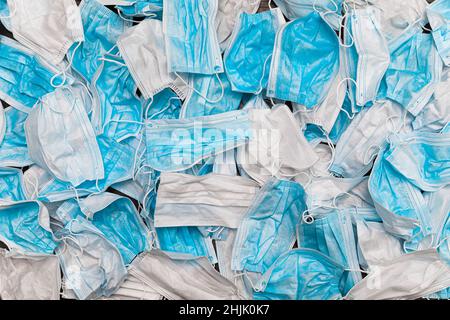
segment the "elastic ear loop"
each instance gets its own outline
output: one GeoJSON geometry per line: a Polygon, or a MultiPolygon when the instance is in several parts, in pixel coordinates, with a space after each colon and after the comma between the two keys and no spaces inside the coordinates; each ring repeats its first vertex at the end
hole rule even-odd
{"type": "MultiPolygon", "coordinates": [[[[152,120],[157,116],[163,113],[171,107],[170,101],[174,100],[178,100],[181,101],[181,100],[178,96],[176,97],[172,97],[168,99],[168,102],[166,106],[161,110],[151,116],[148,120],[152,120]]],[[[146,119],[148,118],[146,115],[146,119]]]]}
{"type": "MultiPolygon", "coordinates": [[[[331,158],[327,167],[327,169],[328,171],[331,167],[335,159],[336,153],[336,149],[333,143],[330,138],[328,133],[320,126],[318,126],[319,129],[325,137],[326,138],[326,142],[329,147],[331,150],[331,158]]],[[[343,109],[341,108],[341,110],[345,110],[343,109]]]]}
{"type": "Polygon", "coordinates": [[[221,87],[221,93],[218,99],[214,100],[211,100],[205,96],[200,92],[183,79],[177,72],[173,72],[186,86],[192,90],[206,101],[212,104],[214,104],[220,102],[224,96],[225,92],[224,86],[221,79],[220,78],[219,74],[217,72],[215,75],[217,78],[221,87]]]}
{"type": "Polygon", "coordinates": [[[104,56],[110,56],[118,58],[121,58],[120,53],[120,51],[118,54],[114,54],[110,53],[116,48],[117,48],[117,44],[116,44],[107,51],[102,57],[98,58],[99,61],[105,61],[109,62],[114,63],[121,66],[127,67],[127,65],[126,64],[116,60],[107,58],[104,56]]]}
{"type": "Polygon", "coordinates": [[[444,244],[444,243],[450,239],[450,235],[445,237],[441,240],[440,241],[436,246],[435,249],[439,249],[440,246],[444,244]]]}
{"type": "Polygon", "coordinates": [[[269,60],[273,55],[272,53],[270,54],[269,54],[265,60],[264,65],[263,63],[263,67],[262,76],[260,77],[259,84],[259,88],[255,94],[256,95],[260,94],[264,89],[262,83],[264,79],[266,71],[267,64],[269,60]]]}
{"type": "MultiPolygon", "coordinates": [[[[345,1],[343,2],[345,13],[340,20],[339,27],[338,37],[340,46],[345,48],[349,48],[353,46],[355,42],[354,37],[349,30],[350,26],[348,27],[347,28],[343,22],[347,20],[350,13],[351,12],[347,9],[349,8],[345,1]],[[351,40],[351,44],[346,44],[341,41],[344,41],[343,36],[343,31],[346,32],[351,40]]],[[[353,5],[355,5],[354,2],[353,5]]]]}
{"type": "Polygon", "coordinates": [[[52,76],[51,80],[50,78],[50,83],[52,87],[57,88],[64,86],[66,82],[67,78],[67,71],[72,67],[74,58],[77,50],[79,49],[82,43],[83,42],[78,42],[76,46],[73,51],[72,55],[68,57],[68,65],[59,72],[52,76]],[[63,78],[63,80],[60,84],[56,85],[54,83],[55,79],[59,77],[60,76],[64,77],[63,78]]]}
{"type": "Polygon", "coordinates": [[[338,13],[339,8],[337,4],[334,0],[329,0],[329,2],[330,2],[334,5],[335,9],[334,11],[332,10],[327,10],[323,12],[323,13],[316,9],[317,8],[316,5],[318,1],[319,0],[314,0],[313,5],[313,10],[318,13],[321,14],[321,13],[325,15],[329,13],[338,13]]]}
{"type": "Polygon", "coordinates": [[[131,19],[126,17],[122,14],[121,10],[117,10],[118,14],[118,15],[122,20],[130,22],[134,24],[136,21],[133,19],[131,19]]]}
{"type": "MultiPolygon", "coordinates": [[[[356,88],[360,87],[359,86],[355,80],[349,77],[345,77],[339,82],[337,87],[336,92],[338,94],[339,89],[342,84],[347,81],[353,82],[354,83],[356,88]]],[[[344,112],[347,116],[349,120],[353,120],[358,113],[353,113],[351,116],[341,105],[340,110],[340,111],[344,112]]],[[[362,106],[360,112],[364,109],[364,106],[362,106]]]]}
{"type": "Polygon", "coordinates": [[[37,198],[39,194],[39,182],[38,178],[33,175],[30,175],[34,180],[36,183],[36,184],[28,180],[28,174],[27,177],[26,181],[33,185],[34,190],[31,196],[31,199],[37,199],[37,198]]]}
{"type": "Polygon", "coordinates": [[[0,16],[0,19],[7,19],[11,18],[17,13],[17,9],[16,2],[12,2],[12,4],[13,4],[11,9],[10,10],[9,5],[8,4],[8,8],[10,12],[9,15],[4,16],[0,16]]]}
{"type": "Polygon", "coordinates": [[[307,224],[313,224],[315,220],[315,218],[313,214],[310,214],[315,210],[323,208],[334,209],[340,209],[332,203],[332,205],[331,206],[327,205],[318,205],[309,209],[310,208],[305,209],[302,213],[301,215],[302,217],[302,221],[307,224]]]}
{"type": "Polygon", "coordinates": [[[272,0],[269,0],[268,3],[269,10],[270,8],[271,10],[275,8],[272,6],[272,0]]]}

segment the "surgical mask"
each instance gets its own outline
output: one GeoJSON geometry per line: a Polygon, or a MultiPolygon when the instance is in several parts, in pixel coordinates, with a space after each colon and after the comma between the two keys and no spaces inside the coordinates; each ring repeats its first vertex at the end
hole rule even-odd
{"type": "Polygon", "coordinates": [[[393,101],[387,100],[375,103],[372,107],[364,109],[356,115],[337,143],[334,159],[330,169],[334,173],[343,177],[358,177],[363,176],[370,170],[374,158],[385,141],[386,137],[393,132],[409,130],[409,126],[410,118],[406,115],[406,111],[393,101]]]}
{"type": "Polygon", "coordinates": [[[413,132],[413,133],[397,136],[389,137],[390,147],[389,151],[386,155],[386,160],[401,174],[413,184],[424,191],[436,191],[450,183],[450,134],[423,132],[413,132]]]}
{"type": "Polygon", "coordinates": [[[30,157],[35,163],[48,170],[57,178],[77,186],[87,180],[104,179],[104,170],[100,150],[96,141],[96,137],[84,107],[88,100],[86,92],[78,87],[62,87],[43,97],[30,113],[25,124],[25,130],[30,157]]]}
{"type": "Polygon", "coordinates": [[[73,57],[72,62],[72,66],[86,81],[90,82],[101,64],[100,58],[106,53],[114,47],[121,34],[131,26],[131,23],[123,20],[115,13],[96,0],[84,0],[80,5],[81,14],[85,37],[85,41],[80,44],[77,49],[73,46],[69,52],[69,56],[73,57]]]}
{"type": "Polygon", "coordinates": [[[205,238],[197,227],[172,227],[168,228],[156,228],[158,239],[158,247],[165,252],[189,255],[193,257],[207,257],[211,263],[217,263],[217,259],[213,245],[213,244],[210,238],[205,238]]]}
{"type": "Polygon", "coordinates": [[[238,176],[238,171],[236,163],[236,154],[235,150],[230,150],[226,152],[215,157],[213,168],[213,173],[232,176],[238,176]]]}
{"type": "Polygon", "coordinates": [[[8,166],[15,167],[23,167],[31,165],[33,162],[29,156],[24,127],[24,124],[27,118],[27,113],[19,111],[17,108],[9,107],[4,110],[5,118],[5,134],[3,140],[0,144],[0,166],[4,167],[8,166]]]}
{"type": "Polygon", "coordinates": [[[168,72],[163,31],[161,21],[152,19],[148,19],[141,22],[136,26],[123,33],[117,41],[117,45],[122,56],[131,74],[144,98],[147,99],[153,98],[159,92],[166,88],[170,88],[182,95],[180,89],[178,89],[175,83],[176,76],[168,72]],[[152,77],[147,76],[151,73],[152,77]]]}
{"type": "Polygon", "coordinates": [[[186,0],[181,3],[172,1],[164,1],[163,6],[163,31],[165,35],[166,47],[166,54],[168,61],[168,68],[169,72],[193,73],[208,74],[216,74],[224,72],[221,54],[215,26],[215,21],[218,5],[218,0],[207,1],[205,0],[186,0]]]}
{"type": "Polygon", "coordinates": [[[43,204],[37,201],[22,201],[16,202],[2,201],[0,204],[0,241],[4,242],[8,247],[22,253],[29,253],[52,254],[57,245],[53,238],[52,232],[50,228],[49,213],[43,204]]]}
{"type": "Polygon", "coordinates": [[[99,300],[161,300],[164,298],[156,290],[149,286],[132,275],[128,274],[125,280],[114,294],[107,298],[103,297],[99,298],[99,300]]]}
{"type": "Polygon", "coordinates": [[[248,93],[258,94],[267,87],[269,72],[269,68],[276,34],[280,27],[285,24],[285,20],[279,8],[255,14],[241,13],[232,35],[229,48],[226,51],[224,57],[224,64],[226,72],[230,80],[233,91],[248,93]]]}
{"type": "Polygon", "coordinates": [[[431,232],[430,225],[430,213],[421,191],[395,170],[389,162],[385,158],[388,151],[385,146],[380,151],[373,167],[369,180],[369,191],[379,215],[383,221],[383,225],[388,232],[399,238],[409,241],[419,238],[429,236],[431,232]]]}
{"type": "Polygon", "coordinates": [[[375,269],[352,289],[345,298],[348,300],[383,300],[387,299],[404,300],[413,300],[446,288],[450,286],[450,268],[445,262],[441,260],[436,250],[430,249],[403,255],[395,259],[382,264],[375,269]]]}
{"type": "Polygon", "coordinates": [[[391,62],[385,74],[379,93],[380,98],[386,97],[398,103],[416,117],[430,99],[438,82],[440,81],[443,67],[442,61],[436,49],[431,35],[420,32],[416,32],[405,41],[400,41],[390,46],[391,54],[391,62]]]}
{"type": "Polygon", "coordinates": [[[308,16],[286,23],[277,33],[270,69],[267,91],[268,96],[301,104],[311,108],[321,103],[325,97],[338,71],[339,65],[339,41],[334,31],[322,18],[318,13],[312,13],[308,16]],[[319,63],[311,63],[312,56],[319,63]]]}
{"type": "Polygon", "coordinates": [[[374,7],[369,6],[363,9],[357,9],[353,11],[350,18],[353,38],[358,57],[356,80],[356,103],[360,106],[365,106],[366,104],[375,100],[380,86],[381,81],[390,63],[390,55],[388,45],[381,30],[380,19],[382,12],[374,7]]]}
{"type": "Polygon", "coordinates": [[[17,40],[37,53],[52,64],[58,64],[63,60],[69,48],[76,42],[80,42],[84,40],[84,35],[80,12],[74,0],[61,0],[56,2],[49,0],[28,1],[22,0],[8,0],[9,7],[13,12],[10,17],[13,35],[17,40]]]}
{"type": "Polygon", "coordinates": [[[332,150],[329,145],[323,144],[319,144],[314,147],[314,151],[317,155],[319,159],[311,168],[309,168],[307,172],[302,172],[294,178],[295,181],[306,187],[312,181],[311,177],[326,177],[330,176],[330,172],[328,170],[329,165],[332,158],[332,150]]]}
{"type": "Polygon", "coordinates": [[[438,132],[450,121],[450,104],[448,103],[450,100],[450,92],[448,89],[450,85],[450,68],[446,68],[442,76],[441,81],[436,86],[432,99],[415,118],[412,124],[414,130],[422,130],[438,132]]]}
{"type": "Polygon", "coordinates": [[[289,179],[297,175],[302,171],[314,165],[319,160],[313,149],[307,142],[288,107],[283,104],[270,110],[250,110],[250,114],[253,125],[253,139],[245,146],[238,149],[238,154],[237,159],[239,164],[249,176],[261,185],[271,177],[275,176],[281,179],[289,179]]]}
{"type": "Polygon", "coordinates": [[[228,48],[232,37],[232,33],[239,16],[239,12],[245,12],[250,14],[254,14],[258,9],[260,5],[261,0],[222,0],[218,2],[218,9],[216,17],[216,21],[217,35],[221,50],[223,51],[228,48]]]}
{"type": "Polygon", "coordinates": [[[19,201],[26,200],[25,193],[23,187],[23,175],[21,170],[12,168],[0,168],[0,199],[10,201],[19,201]]]}
{"type": "Polygon", "coordinates": [[[85,219],[78,217],[72,221],[56,234],[63,240],[62,244],[57,248],[56,254],[58,255],[64,276],[64,284],[65,288],[71,290],[79,300],[93,299],[102,296],[110,296],[118,289],[126,277],[127,273],[124,263],[119,252],[113,244],[107,240],[100,230],[85,219]]]}
{"type": "Polygon", "coordinates": [[[154,17],[158,12],[162,11],[163,4],[163,0],[101,0],[99,1],[105,5],[116,5],[116,8],[121,11],[124,15],[128,16],[147,17],[154,17]]]}
{"type": "Polygon", "coordinates": [[[281,10],[286,17],[290,20],[294,20],[298,18],[303,18],[314,12],[320,13],[327,22],[336,30],[340,30],[340,22],[343,0],[273,0],[276,4],[281,10]]]}
{"type": "Polygon", "coordinates": [[[259,300],[340,300],[342,296],[340,284],[345,272],[343,267],[326,256],[315,250],[307,249],[296,249],[287,252],[280,256],[263,276],[258,285],[257,290],[254,295],[254,299],[259,300]]]}
{"type": "Polygon", "coordinates": [[[177,173],[162,173],[158,190],[155,215],[155,227],[204,226],[221,226],[231,228],[238,228],[243,216],[248,208],[252,203],[253,199],[259,188],[257,184],[251,180],[245,178],[214,174],[210,174],[198,177],[190,175],[177,173]]]}
{"type": "MultiPolygon", "coordinates": [[[[313,222],[306,223],[303,220],[298,227],[298,246],[301,248],[307,248],[316,250],[321,252],[340,264],[351,270],[359,270],[359,262],[357,252],[357,245],[352,223],[352,213],[344,209],[345,210],[333,210],[320,217],[315,218],[313,222]]],[[[345,284],[344,291],[347,292],[358,282],[362,279],[361,273],[357,271],[353,271],[346,279],[345,284]]]]}
{"type": "MultiPolygon", "coordinates": [[[[41,59],[30,50],[24,47],[17,42],[5,36],[0,36],[0,54],[2,58],[0,61],[0,98],[9,104],[22,111],[28,113],[40,98],[48,93],[53,92],[55,88],[50,84],[59,71],[53,66],[41,59]]],[[[72,79],[68,78],[66,84],[70,83],[72,79]]],[[[61,82],[53,81],[55,86],[61,82]]]]}
{"type": "Polygon", "coordinates": [[[60,300],[61,277],[58,258],[54,255],[23,255],[16,252],[0,249],[0,296],[2,300],[60,300]]]}
{"type": "Polygon", "coordinates": [[[91,116],[91,121],[97,134],[102,134],[119,142],[138,134],[142,127],[141,121],[143,108],[141,99],[136,94],[137,87],[128,69],[121,58],[116,55],[117,49],[115,48],[110,54],[106,55],[103,62],[92,79],[92,88],[94,100],[94,107],[91,116]]]}
{"type": "Polygon", "coordinates": [[[448,1],[442,0],[438,0],[429,5],[426,10],[428,20],[432,29],[432,35],[438,51],[443,61],[446,66],[450,66],[450,44],[449,40],[450,34],[450,5],[448,1]]]}
{"type": "Polygon", "coordinates": [[[217,76],[219,77],[208,75],[191,75],[190,78],[191,87],[182,108],[181,115],[182,118],[191,118],[205,116],[210,116],[231,111],[234,111],[239,109],[242,97],[242,94],[233,91],[230,82],[226,73],[222,73],[217,76]]]}
{"type": "Polygon", "coordinates": [[[105,173],[105,179],[86,181],[75,188],[71,184],[56,179],[50,175],[43,169],[37,166],[33,166],[25,173],[24,178],[26,191],[28,196],[33,199],[37,198],[45,202],[54,202],[66,200],[75,197],[80,197],[88,195],[92,193],[98,193],[104,191],[113,184],[131,179],[132,175],[132,165],[134,161],[134,151],[131,147],[116,142],[103,136],[98,136],[97,140],[102,156],[105,173]]]}
{"type": "MultiPolygon", "coordinates": [[[[450,230],[449,218],[450,206],[450,200],[448,196],[450,189],[450,185],[448,185],[437,191],[433,192],[428,192],[424,193],[424,198],[427,203],[431,215],[430,224],[434,235],[433,240],[432,247],[438,247],[438,251],[444,248],[444,243],[441,241],[446,241],[447,234],[450,230]]],[[[450,263],[450,255],[448,255],[447,259],[450,263]]]]}
{"type": "Polygon", "coordinates": [[[190,168],[202,160],[235,148],[246,143],[250,138],[250,131],[251,125],[249,114],[244,111],[233,111],[217,115],[187,119],[147,121],[146,128],[147,165],[155,170],[163,172],[180,171],[190,168]]]}
{"type": "Polygon", "coordinates": [[[291,249],[295,241],[296,226],[300,219],[302,214],[306,208],[304,190],[298,183],[282,180],[270,179],[259,192],[255,198],[254,202],[245,215],[238,230],[233,251],[232,264],[232,270],[257,273],[262,274],[267,271],[277,258],[291,249]]]}
{"type": "Polygon", "coordinates": [[[412,29],[420,30],[420,25],[423,24],[426,18],[426,9],[428,5],[427,0],[398,0],[394,1],[388,0],[369,0],[369,3],[382,10],[381,21],[381,27],[386,38],[391,43],[393,42],[412,29]]]}
{"type": "Polygon", "coordinates": [[[156,290],[163,296],[171,300],[235,300],[239,299],[237,288],[231,282],[220,275],[211,265],[207,259],[203,258],[194,258],[173,255],[169,256],[161,251],[153,250],[151,252],[140,255],[129,268],[129,273],[156,290]]]}

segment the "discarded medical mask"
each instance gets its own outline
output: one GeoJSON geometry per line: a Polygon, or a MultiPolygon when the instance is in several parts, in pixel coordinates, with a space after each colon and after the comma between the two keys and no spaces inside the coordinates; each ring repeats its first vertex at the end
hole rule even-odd
{"type": "Polygon", "coordinates": [[[448,1],[442,0],[438,0],[427,6],[426,12],[428,20],[432,29],[432,34],[438,51],[444,62],[445,66],[450,66],[450,40],[448,40],[450,36],[450,5],[448,1]]]}

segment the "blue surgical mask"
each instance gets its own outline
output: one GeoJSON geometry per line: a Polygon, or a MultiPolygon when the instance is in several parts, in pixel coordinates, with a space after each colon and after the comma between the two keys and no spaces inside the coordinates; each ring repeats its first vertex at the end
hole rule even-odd
{"type": "Polygon", "coordinates": [[[2,202],[0,205],[0,239],[11,249],[15,249],[22,252],[31,253],[52,254],[58,244],[54,239],[50,226],[49,215],[47,210],[43,204],[37,201],[21,201],[17,202],[2,202]]]}
{"type": "Polygon", "coordinates": [[[168,60],[168,68],[170,72],[209,74],[215,74],[224,72],[221,54],[217,36],[215,20],[218,4],[218,0],[206,1],[208,0],[185,0],[183,1],[164,1],[163,10],[163,28],[166,38],[166,52],[168,60]]]}
{"type": "Polygon", "coordinates": [[[190,77],[191,79],[192,88],[183,104],[181,115],[182,118],[190,118],[206,116],[210,116],[239,109],[240,103],[242,98],[242,94],[237,92],[232,91],[232,87],[226,73],[220,73],[218,77],[210,75],[196,75],[194,74],[190,77]]]}
{"type": "Polygon", "coordinates": [[[402,175],[409,181],[417,187],[424,191],[436,191],[450,183],[450,134],[435,133],[427,132],[413,132],[413,133],[397,136],[390,137],[390,148],[385,157],[388,162],[402,175]]]}
{"type": "Polygon", "coordinates": [[[287,252],[280,256],[263,276],[258,285],[253,297],[257,300],[338,300],[342,298],[341,283],[345,272],[344,267],[335,262],[328,257],[315,250],[307,249],[296,249],[287,252]]]}
{"type": "MultiPolygon", "coordinates": [[[[60,85],[62,81],[58,78],[54,78],[59,72],[56,68],[41,59],[31,51],[10,38],[4,36],[0,36],[0,55],[3,59],[0,59],[0,99],[17,108],[24,112],[28,112],[42,96],[55,90],[52,84],[52,79],[55,79],[53,85],[60,85]]],[[[67,78],[67,85],[71,80],[67,78]]]]}
{"type": "Polygon", "coordinates": [[[236,271],[243,271],[264,274],[275,261],[280,256],[291,249],[294,244],[297,224],[300,220],[302,213],[306,208],[304,191],[299,183],[271,178],[256,195],[253,203],[249,208],[240,225],[236,238],[233,251],[232,264],[232,269],[236,271]]]}
{"type": "Polygon", "coordinates": [[[105,0],[105,2],[118,2],[122,3],[125,2],[129,2],[129,4],[122,4],[117,6],[117,9],[121,11],[125,16],[132,17],[136,16],[137,17],[158,17],[160,18],[163,7],[163,0],[144,0],[122,1],[117,1],[115,0],[111,1],[105,0]]]}
{"type": "Polygon", "coordinates": [[[65,227],[57,232],[55,235],[63,241],[57,249],[57,253],[64,276],[65,288],[74,292],[77,298],[81,300],[94,299],[103,296],[107,297],[114,293],[120,286],[127,275],[127,270],[119,252],[113,244],[107,240],[103,233],[90,222],[80,216],[75,219],[70,221],[65,227]]]}
{"type": "Polygon", "coordinates": [[[147,165],[155,170],[162,171],[181,171],[190,168],[202,160],[224,152],[237,147],[246,143],[250,139],[251,124],[248,113],[244,111],[234,111],[212,116],[175,120],[168,120],[146,121],[146,130],[147,165]]]}
{"type": "Polygon", "coordinates": [[[241,13],[234,30],[231,39],[230,47],[226,51],[224,57],[224,64],[227,75],[231,82],[232,90],[239,92],[258,94],[267,87],[269,72],[269,68],[272,56],[272,52],[277,31],[286,22],[279,8],[255,14],[241,13]]]}
{"type": "Polygon", "coordinates": [[[432,29],[432,34],[438,51],[443,61],[446,66],[450,66],[450,4],[448,0],[437,0],[428,6],[426,10],[427,14],[428,20],[432,29]]]}
{"type": "Polygon", "coordinates": [[[418,31],[409,36],[409,38],[399,40],[390,45],[391,57],[391,62],[380,87],[379,98],[386,97],[395,101],[415,116],[419,113],[430,99],[434,91],[436,83],[440,81],[443,67],[442,59],[439,56],[435,46],[431,35],[418,31]]]}
{"type": "Polygon", "coordinates": [[[0,166],[22,167],[31,165],[33,162],[30,158],[27,145],[25,132],[24,128],[24,124],[27,118],[27,113],[19,111],[18,109],[11,107],[5,108],[5,134],[3,140],[0,145],[0,166]]]}
{"type": "Polygon", "coordinates": [[[99,59],[114,46],[119,37],[127,28],[131,26],[131,23],[123,20],[115,13],[96,0],[84,0],[80,6],[81,14],[85,37],[85,41],[79,45],[77,44],[70,49],[68,56],[73,57],[73,62],[72,67],[86,80],[90,82],[101,63],[99,59]]]}
{"type": "Polygon", "coordinates": [[[106,55],[104,60],[97,71],[92,80],[93,95],[95,103],[91,118],[95,130],[97,134],[102,134],[119,142],[132,136],[136,136],[142,127],[140,123],[142,118],[142,102],[136,94],[137,87],[128,69],[123,60],[118,55],[118,49],[116,47],[110,54],[106,55]]]}
{"type": "Polygon", "coordinates": [[[267,90],[267,96],[302,104],[308,108],[312,108],[322,102],[338,72],[339,66],[339,40],[332,28],[328,25],[318,13],[312,13],[306,17],[297,19],[284,25],[277,34],[273,53],[267,90]]]}
{"type": "Polygon", "coordinates": [[[23,187],[23,175],[21,170],[12,168],[0,168],[0,199],[2,200],[15,201],[19,201],[26,200],[25,193],[23,187]]]}

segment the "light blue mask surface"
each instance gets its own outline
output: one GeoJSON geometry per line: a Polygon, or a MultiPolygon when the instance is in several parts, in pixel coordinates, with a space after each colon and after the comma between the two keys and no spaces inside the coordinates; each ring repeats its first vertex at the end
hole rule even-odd
{"type": "Polygon", "coordinates": [[[39,193],[38,199],[45,202],[53,202],[66,200],[78,196],[84,196],[95,192],[104,191],[110,186],[115,183],[128,180],[132,177],[132,169],[134,161],[134,153],[132,148],[126,145],[118,143],[113,140],[103,136],[98,136],[97,141],[102,155],[104,168],[105,178],[98,181],[87,181],[81,184],[75,189],[70,184],[54,179],[48,182],[39,193]]]}
{"type": "MultiPolygon", "coordinates": [[[[309,224],[305,223],[300,223],[298,229],[298,244],[300,248],[314,249],[328,256],[335,261],[349,269],[355,270],[359,269],[359,264],[351,214],[345,210],[336,210],[326,214],[320,218],[316,218],[313,223],[309,224]]],[[[344,293],[348,292],[354,285],[362,279],[361,272],[351,272],[345,283],[344,293]]]]}
{"type": "Polygon", "coordinates": [[[237,92],[232,91],[230,83],[226,74],[222,73],[218,75],[191,75],[191,82],[193,87],[197,92],[191,89],[191,94],[188,96],[183,104],[182,113],[182,118],[190,118],[206,116],[210,116],[239,109],[240,103],[242,98],[242,94],[237,92]]]}
{"type": "Polygon", "coordinates": [[[400,136],[395,136],[390,138],[391,144],[390,149],[386,156],[386,160],[401,174],[413,184],[417,187],[424,191],[436,191],[441,188],[450,183],[450,134],[423,132],[418,133],[414,132],[400,136]]]}
{"type": "Polygon", "coordinates": [[[96,108],[92,113],[91,120],[95,127],[96,132],[102,134],[119,142],[131,136],[135,136],[140,130],[142,125],[138,123],[142,120],[142,101],[137,97],[136,93],[137,87],[128,69],[121,58],[116,55],[119,49],[115,49],[111,53],[105,56],[111,61],[103,61],[92,80],[92,84],[96,108]]]}
{"type": "Polygon", "coordinates": [[[207,238],[203,237],[200,231],[195,227],[174,227],[172,228],[156,228],[157,236],[158,236],[159,248],[164,251],[188,254],[197,257],[206,257],[213,263],[217,263],[217,258],[211,241],[207,238]]]}
{"type": "Polygon", "coordinates": [[[333,30],[321,17],[318,13],[312,13],[305,17],[289,22],[280,29],[277,35],[274,48],[267,90],[267,96],[302,104],[310,109],[323,101],[338,71],[339,65],[339,42],[337,36],[333,30]]]}
{"type": "Polygon", "coordinates": [[[53,236],[48,226],[45,229],[40,223],[49,218],[43,215],[47,213],[46,208],[41,208],[42,204],[36,201],[25,201],[8,204],[2,204],[0,207],[0,238],[10,249],[14,248],[26,252],[31,253],[52,254],[58,244],[53,240],[53,236]]]}
{"type": "MultiPolygon", "coordinates": [[[[54,67],[42,60],[30,50],[24,47],[14,40],[4,36],[0,36],[0,98],[9,104],[25,112],[29,111],[41,97],[48,93],[53,92],[55,88],[51,84],[51,79],[59,71],[54,67]]],[[[62,80],[55,78],[54,85],[59,85],[62,80]]]]}
{"type": "Polygon", "coordinates": [[[115,13],[100,3],[96,0],[84,0],[80,6],[82,20],[84,31],[85,41],[75,50],[78,45],[77,43],[73,45],[68,54],[69,58],[73,56],[73,63],[72,67],[85,79],[90,82],[95,73],[101,64],[100,58],[114,46],[119,37],[132,23],[123,20],[115,13]]]}
{"type": "Polygon", "coordinates": [[[433,85],[441,79],[443,65],[442,60],[438,54],[431,35],[420,32],[416,32],[405,41],[400,41],[392,45],[390,49],[391,60],[390,64],[382,81],[378,98],[386,97],[397,102],[414,115],[416,116],[420,112],[431,97],[433,93],[433,85]]]}
{"type": "Polygon", "coordinates": [[[190,168],[202,160],[244,144],[250,139],[251,124],[248,113],[244,111],[234,111],[212,116],[187,119],[147,121],[146,128],[147,164],[155,170],[163,172],[172,171],[181,171],[190,168]]]}
{"type": "Polygon", "coordinates": [[[225,53],[224,58],[224,65],[233,90],[239,92],[259,94],[267,86],[271,57],[277,31],[285,21],[279,9],[275,9],[255,14],[241,13],[233,32],[230,46],[225,53]]]}
{"type": "Polygon", "coordinates": [[[264,273],[274,262],[281,255],[291,249],[295,241],[296,227],[303,212],[306,208],[304,191],[299,183],[271,178],[257,194],[253,203],[244,217],[238,230],[234,246],[231,266],[234,271],[246,271],[264,273]]]}
{"type": "Polygon", "coordinates": [[[427,7],[427,16],[430,24],[432,28],[432,34],[438,51],[446,66],[450,66],[450,2],[447,0],[438,0],[435,1],[427,7]]]}
{"type": "Polygon", "coordinates": [[[163,12],[163,21],[165,33],[166,52],[167,56],[169,72],[212,74],[223,72],[223,65],[217,36],[215,19],[218,6],[218,0],[182,0],[180,1],[164,1],[163,12]]]}
{"type": "Polygon", "coordinates": [[[5,117],[6,127],[4,139],[0,144],[0,166],[5,166],[22,167],[30,165],[34,162],[29,157],[24,127],[24,124],[27,118],[27,113],[22,112],[15,108],[10,107],[5,109],[5,117]]]}
{"type": "Polygon", "coordinates": [[[63,229],[58,232],[58,237],[72,239],[66,242],[57,249],[57,253],[64,276],[65,285],[67,289],[73,290],[78,299],[82,300],[89,299],[94,299],[101,296],[109,296],[115,292],[121,285],[127,274],[126,268],[119,252],[112,243],[107,240],[100,230],[87,220],[80,216],[73,220],[63,229]]]}
{"type": "Polygon", "coordinates": [[[18,201],[27,200],[23,189],[23,178],[22,171],[18,169],[10,168],[0,168],[0,200],[18,201]]]}
{"type": "Polygon", "coordinates": [[[296,249],[285,253],[277,259],[273,265],[264,275],[260,282],[260,292],[254,293],[254,299],[259,300],[337,300],[342,298],[340,286],[341,280],[345,272],[343,267],[326,256],[317,251],[308,249],[296,249]]]}

